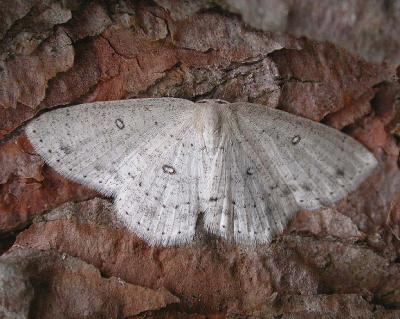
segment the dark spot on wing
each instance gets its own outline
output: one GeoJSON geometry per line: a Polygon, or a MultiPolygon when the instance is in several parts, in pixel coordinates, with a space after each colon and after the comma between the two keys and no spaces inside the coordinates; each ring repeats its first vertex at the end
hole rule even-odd
{"type": "Polygon", "coordinates": [[[124,122],[120,119],[119,118],[115,120],[115,124],[117,127],[117,128],[121,130],[125,128],[125,126],[124,122]]]}
{"type": "Polygon", "coordinates": [[[291,143],[294,145],[298,144],[301,140],[301,137],[298,135],[296,135],[292,138],[291,143]]]}
{"type": "Polygon", "coordinates": [[[162,166],[162,170],[163,168],[164,173],[166,173],[171,175],[176,174],[176,170],[172,167],[173,166],[167,165],[166,164],[162,166]]]}
{"type": "Polygon", "coordinates": [[[246,172],[246,174],[250,176],[254,174],[255,171],[254,170],[252,167],[249,167],[246,172]]]}
{"type": "Polygon", "coordinates": [[[60,148],[62,152],[67,155],[72,153],[72,151],[71,147],[64,145],[63,144],[60,148]]]}
{"type": "Polygon", "coordinates": [[[219,199],[216,197],[210,197],[209,200],[209,202],[215,202],[219,199]]]}
{"type": "Polygon", "coordinates": [[[335,172],[338,177],[344,177],[345,173],[343,169],[336,169],[336,172],[335,172]]]}

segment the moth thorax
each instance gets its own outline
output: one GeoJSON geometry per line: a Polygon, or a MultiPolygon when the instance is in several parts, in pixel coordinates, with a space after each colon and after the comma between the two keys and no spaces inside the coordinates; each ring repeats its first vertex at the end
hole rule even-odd
{"type": "Polygon", "coordinates": [[[222,123],[222,119],[221,117],[222,113],[218,105],[209,104],[205,104],[202,110],[201,123],[202,121],[202,134],[204,139],[205,145],[208,150],[211,150],[219,146],[221,134],[222,123]]]}

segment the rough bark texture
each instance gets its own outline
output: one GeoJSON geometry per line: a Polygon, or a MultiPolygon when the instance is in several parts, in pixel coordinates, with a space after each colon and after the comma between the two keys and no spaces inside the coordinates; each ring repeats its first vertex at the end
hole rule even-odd
{"type": "Polygon", "coordinates": [[[191,1],[159,0],[152,2],[117,1],[45,0],[2,0],[0,4],[0,232],[0,318],[389,318],[400,318],[400,167],[399,152],[400,126],[399,85],[395,71],[400,59],[398,34],[400,9],[397,1],[347,0],[338,5],[331,1],[263,1],[259,0],[191,1]],[[379,161],[379,167],[358,189],[336,205],[317,212],[300,211],[283,233],[272,244],[250,249],[231,245],[205,234],[193,245],[176,248],[152,248],[114,221],[111,201],[58,175],[35,153],[23,133],[24,124],[41,112],[54,107],[93,101],[158,96],[171,96],[191,99],[220,98],[230,101],[250,101],[282,109],[332,126],[353,136],[373,152],[379,161]]]}

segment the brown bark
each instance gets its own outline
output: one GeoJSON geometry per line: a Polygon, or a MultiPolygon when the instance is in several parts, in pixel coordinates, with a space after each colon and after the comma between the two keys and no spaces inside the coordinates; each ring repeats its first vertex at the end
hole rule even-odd
{"type": "Polygon", "coordinates": [[[108,1],[2,0],[0,4],[0,216],[1,250],[5,252],[0,258],[0,318],[224,318],[228,317],[287,318],[400,318],[400,255],[399,86],[395,68],[399,61],[398,23],[394,23],[400,12],[395,1],[343,1],[341,8],[330,1],[191,1],[159,0],[152,2],[108,1]],[[353,136],[371,150],[379,161],[379,168],[358,189],[333,207],[316,212],[301,211],[274,243],[251,250],[229,244],[206,234],[196,244],[174,248],[152,248],[116,222],[111,209],[111,201],[57,174],[34,152],[23,132],[24,124],[43,110],[85,102],[158,96],[172,96],[190,99],[221,98],[230,101],[249,101],[288,111],[332,126],[353,136]]]}

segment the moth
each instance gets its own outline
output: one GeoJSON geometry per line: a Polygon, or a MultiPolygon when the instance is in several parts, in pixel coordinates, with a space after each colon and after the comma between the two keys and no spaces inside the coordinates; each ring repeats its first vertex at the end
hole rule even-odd
{"type": "Polygon", "coordinates": [[[202,213],[203,225],[207,231],[236,243],[253,244],[270,242],[274,235],[282,231],[291,217],[300,209],[314,210],[334,203],[355,189],[376,167],[377,161],[366,148],[349,136],[328,126],[272,108],[250,103],[230,103],[220,100],[204,100],[196,102],[175,98],[152,98],[90,103],[61,108],[44,113],[27,125],[26,132],[31,143],[47,164],[64,176],[112,197],[119,217],[129,229],[151,244],[166,246],[188,243],[194,239],[198,217],[202,213]]]}

